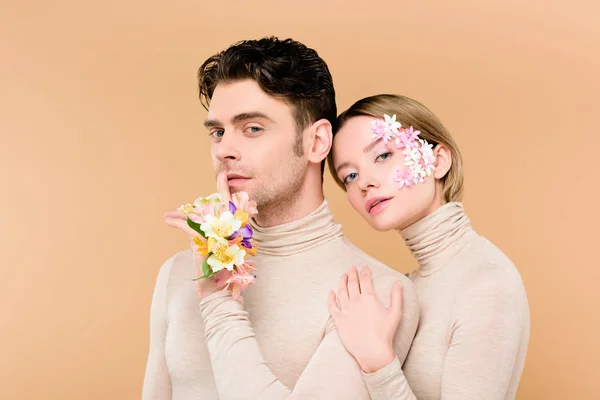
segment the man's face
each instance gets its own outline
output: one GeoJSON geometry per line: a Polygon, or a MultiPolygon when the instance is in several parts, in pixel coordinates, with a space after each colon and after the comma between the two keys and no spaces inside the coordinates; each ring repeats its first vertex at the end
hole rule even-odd
{"type": "Polygon", "coordinates": [[[265,93],[255,81],[250,79],[227,83],[219,83],[216,87],[211,100],[206,124],[212,140],[211,151],[215,175],[222,171],[227,172],[231,192],[246,191],[260,208],[288,200],[298,193],[303,183],[308,163],[306,156],[298,156],[294,149],[297,137],[297,126],[292,113],[292,109],[288,104],[265,93]]]}

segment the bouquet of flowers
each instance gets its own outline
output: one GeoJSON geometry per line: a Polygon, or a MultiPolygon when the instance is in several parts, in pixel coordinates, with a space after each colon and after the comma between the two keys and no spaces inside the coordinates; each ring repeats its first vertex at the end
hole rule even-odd
{"type": "Polygon", "coordinates": [[[199,234],[194,239],[199,254],[206,258],[202,266],[203,275],[193,279],[195,280],[214,277],[218,288],[228,289],[232,291],[234,300],[238,298],[243,290],[255,281],[255,277],[251,272],[255,270],[253,261],[247,260],[248,255],[256,255],[257,248],[252,243],[253,230],[248,223],[251,217],[257,213],[256,202],[250,201],[247,192],[239,192],[232,195],[231,201],[223,202],[222,197],[218,192],[206,197],[201,197],[195,200],[193,204],[186,204],[179,207],[177,210],[187,215],[187,224],[199,234]]]}

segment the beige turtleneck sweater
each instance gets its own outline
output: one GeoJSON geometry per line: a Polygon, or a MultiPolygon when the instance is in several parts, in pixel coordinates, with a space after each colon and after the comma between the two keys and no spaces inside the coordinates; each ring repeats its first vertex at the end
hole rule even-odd
{"type": "Polygon", "coordinates": [[[419,268],[410,275],[418,293],[420,308],[420,318],[418,330],[404,367],[396,360],[376,373],[364,376],[373,400],[404,399],[434,400],[514,399],[524,365],[530,330],[529,308],[524,286],[518,271],[508,258],[496,247],[473,230],[461,203],[447,203],[434,212],[401,232],[409,248],[419,263],[419,268]]]}
{"type": "Polygon", "coordinates": [[[305,218],[276,227],[262,228],[252,224],[259,253],[255,256],[257,281],[244,292],[242,301],[233,301],[228,292],[216,292],[199,303],[195,290],[193,261],[189,251],[181,252],[165,262],[158,276],[151,308],[150,349],[142,396],[144,400],[277,399],[315,398],[322,399],[368,399],[369,395],[360,367],[344,348],[328,312],[327,299],[330,289],[336,289],[340,276],[352,266],[368,265],[372,268],[375,287],[380,298],[389,300],[391,285],[400,279],[404,287],[403,320],[395,338],[394,346],[400,363],[405,360],[418,323],[418,302],[413,285],[407,277],[366,255],[344,237],[340,226],[334,220],[325,200],[320,207],[305,218]]]}

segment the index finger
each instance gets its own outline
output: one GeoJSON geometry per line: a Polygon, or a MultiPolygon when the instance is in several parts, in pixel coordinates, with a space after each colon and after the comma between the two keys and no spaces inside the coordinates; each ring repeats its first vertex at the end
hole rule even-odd
{"type": "Polygon", "coordinates": [[[221,196],[222,204],[228,204],[231,200],[231,195],[228,183],[227,174],[223,171],[218,174],[217,179],[217,189],[219,193],[221,196]]]}

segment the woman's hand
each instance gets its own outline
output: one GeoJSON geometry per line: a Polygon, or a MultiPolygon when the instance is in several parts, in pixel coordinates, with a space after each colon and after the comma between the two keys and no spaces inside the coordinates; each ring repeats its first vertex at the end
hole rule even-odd
{"type": "Polygon", "coordinates": [[[332,291],[329,296],[329,311],[333,319],[345,348],[357,361],[365,373],[373,373],[387,365],[396,357],[393,347],[393,339],[402,317],[402,287],[399,281],[394,284],[391,290],[391,301],[389,307],[385,307],[374,292],[371,273],[369,267],[364,267],[359,274],[356,268],[352,267],[348,274],[343,274],[340,280],[337,297],[339,304],[336,300],[336,294],[332,291]]]}

